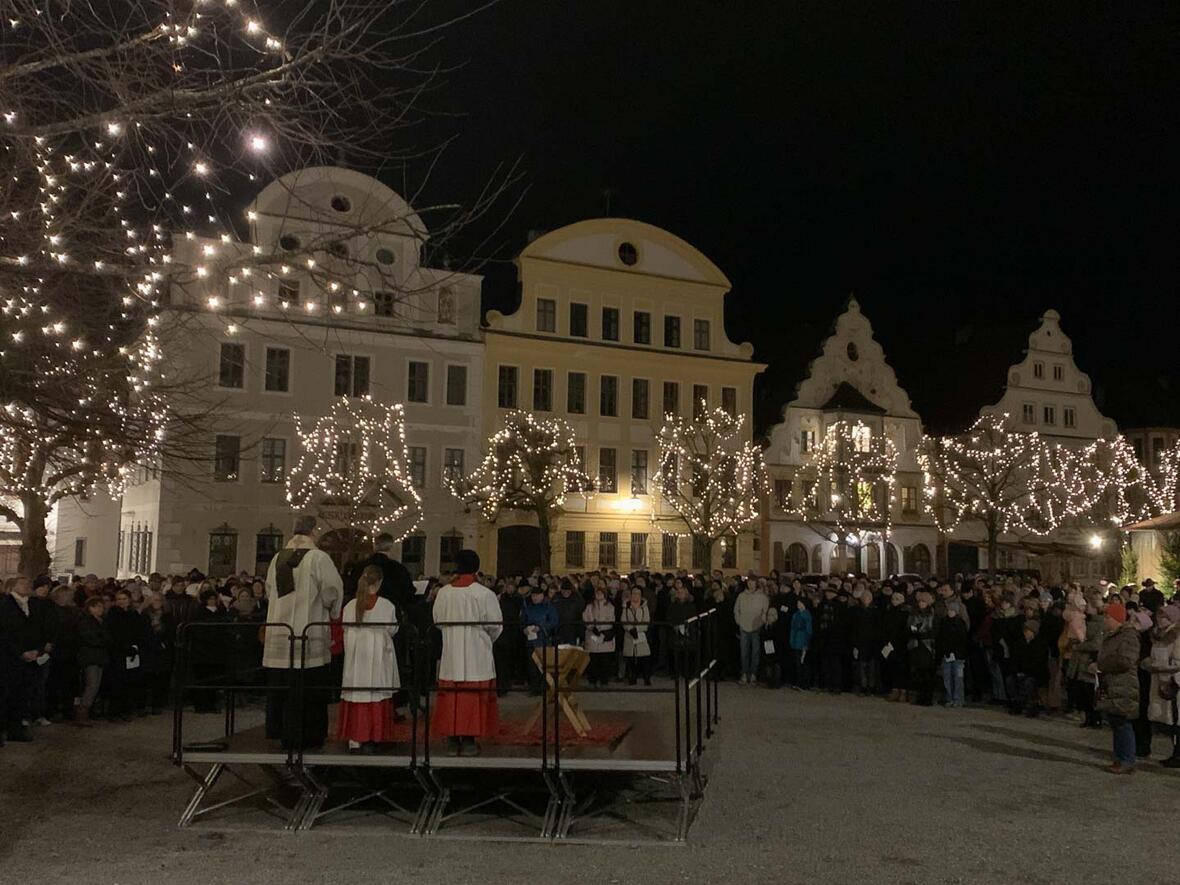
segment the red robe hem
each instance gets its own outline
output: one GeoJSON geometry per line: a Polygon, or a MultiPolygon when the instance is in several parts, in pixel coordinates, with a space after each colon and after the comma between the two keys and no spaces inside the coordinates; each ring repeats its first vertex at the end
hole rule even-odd
{"type": "Polygon", "coordinates": [[[434,736],[447,737],[495,737],[499,731],[497,684],[494,678],[489,680],[460,682],[439,679],[436,699],[431,718],[431,731],[434,736]]]}

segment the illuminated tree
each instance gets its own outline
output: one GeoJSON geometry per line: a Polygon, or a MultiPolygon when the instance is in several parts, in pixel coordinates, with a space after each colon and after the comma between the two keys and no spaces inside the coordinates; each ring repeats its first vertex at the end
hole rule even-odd
{"type": "Polygon", "coordinates": [[[1180,441],[1177,441],[1160,455],[1157,469],[1156,484],[1158,509],[1162,513],[1168,513],[1180,511],[1180,441]]]}
{"type": "Polygon", "coordinates": [[[595,483],[587,473],[576,445],[573,429],[563,419],[537,416],[524,411],[517,410],[506,413],[502,427],[489,439],[487,453],[478,467],[466,476],[446,477],[446,484],[451,493],[467,504],[477,506],[489,521],[495,522],[503,510],[532,514],[538,521],[541,570],[548,573],[551,568],[551,528],[562,511],[568,494],[590,495],[595,489],[595,483]]]}
{"type": "MultiPolygon", "coordinates": [[[[423,4],[299,0],[263,10],[255,0],[107,0],[97,3],[33,0],[6,0],[0,20],[0,251],[0,492],[20,505],[0,508],[22,531],[22,570],[29,574],[47,569],[46,512],[59,500],[109,485],[115,493],[130,465],[156,463],[162,447],[193,434],[162,434],[171,422],[192,420],[206,405],[186,409],[181,399],[191,380],[171,378],[161,365],[160,326],[171,288],[214,275],[184,251],[189,238],[239,242],[247,203],[260,184],[293,169],[338,162],[408,162],[423,146],[398,144],[393,133],[417,123],[416,98],[430,84],[436,64],[426,57],[446,21],[428,20],[423,4]]],[[[229,273],[271,275],[272,256],[254,250],[229,273]]],[[[314,241],[292,256],[310,268],[331,242],[314,241]]],[[[214,295],[207,306],[218,312],[227,304],[214,295]]]]}
{"type": "Polygon", "coordinates": [[[287,500],[296,509],[315,508],[326,522],[337,527],[364,527],[371,536],[387,531],[399,540],[416,529],[421,513],[421,499],[410,477],[409,456],[405,440],[404,410],[400,404],[381,404],[368,397],[359,398],[341,397],[335,401],[329,414],[307,423],[297,414],[296,427],[301,449],[299,459],[287,477],[287,500]]]}
{"type": "Polygon", "coordinates": [[[884,539],[889,535],[899,455],[891,439],[881,434],[872,433],[871,428],[860,421],[852,422],[840,420],[827,427],[822,440],[808,453],[799,473],[815,484],[810,495],[805,495],[789,511],[824,537],[857,550],[877,535],[884,539]]]}
{"type": "Polygon", "coordinates": [[[652,523],[664,533],[691,537],[694,547],[694,560],[711,568],[713,547],[721,538],[732,537],[759,517],[759,503],[767,492],[768,482],[761,449],[744,438],[745,417],[732,415],[722,408],[708,410],[702,406],[699,417],[690,419],[668,414],[657,436],[657,469],[652,480],[658,494],[652,496],[652,523]],[[670,516],[661,510],[660,500],[675,514],[670,516]]]}

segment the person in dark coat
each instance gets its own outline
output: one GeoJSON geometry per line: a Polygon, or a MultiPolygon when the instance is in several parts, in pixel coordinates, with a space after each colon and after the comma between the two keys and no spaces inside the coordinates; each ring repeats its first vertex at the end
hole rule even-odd
{"type": "Polygon", "coordinates": [[[74,715],[75,726],[86,727],[91,726],[90,713],[101,688],[104,672],[110,668],[112,639],[105,623],[105,603],[101,597],[96,596],[85,600],[83,612],[77,623],[77,659],[82,678],[82,689],[74,715]]]}
{"type": "Polygon", "coordinates": [[[837,595],[835,587],[829,585],[824,592],[825,599],[818,605],[815,613],[813,646],[819,657],[821,688],[831,693],[841,693],[844,686],[844,658],[850,654],[851,626],[846,605],[837,595]]]}
{"type": "Polygon", "coordinates": [[[197,615],[200,605],[199,600],[186,592],[188,581],[183,577],[177,577],[164,596],[164,607],[172,622],[178,629],[193,620],[197,615]]]}
{"type": "Polygon", "coordinates": [[[358,582],[365,569],[371,564],[382,570],[382,579],[379,594],[393,603],[398,609],[400,622],[403,611],[415,602],[416,596],[412,577],[405,566],[393,556],[396,548],[396,543],[392,534],[380,533],[374,540],[374,554],[354,565],[344,578],[344,596],[345,602],[355,598],[358,582]]]}
{"type": "Polygon", "coordinates": [[[1049,646],[1045,629],[1037,621],[1025,620],[1022,626],[1022,633],[1013,650],[1012,661],[1012,674],[1008,677],[1007,692],[1009,700],[1009,712],[1016,716],[1022,713],[1030,717],[1036,717],[1039,711],[1038,694],[1049,678],[1049,646]]]}
{"type": "Polygon", "coordinates": [[[129,592],[121,589],[115,595],[115,606],[107,615],[106,621],[112,644],[112,660],[109,672],[110,682],[108,718],[112,721],[129,721],[133,712],[139,708],[146,688],[145,680],[147,648],[150,638],[146,619],[131,607],[131,596],[129,592]]]}
{"type": "MultiPolygon", "coordinates": [[[[143,613],[147,628],[147,635],[145,663],[145,700],[152,714],[159,714],[169,703],[175,655],[176,628],[164,606],[163,596],[157,593],[149,598],[143,613]]],[[[256,637],[250,637],[257,646],[256,637]]]]}
{"type": "Polygon", "coordinates": [[[553,597],[552,602],[558,616],[557,641],[558,645],[581,645],[584,636],[583,615],[585,604],[581,596],[575,590],[573,583],[568,578],[562,580],[559,592],[553,597]]]}
{"type": "Polygon", "coordinates": [[[58,586],[51,594],[50,598],[55,613],[53,651],[51,655],[50,666],[47,714],[52,721],[73,718],[75,701],[79,694],[79,665],[77,657],[78,641],[77,632],[79,620],[85,613],[74,604],[72,590],[67,586],[58,586]]]}
{"type": "Polygon", "coordinates": [[[193,621],[189,643],[192,679],[191,684],[195,686],[190,693],[196,713],[217,713],[217,695],[215,685],[229,669],[228,657],[231,646],[229,629],[216,626],[202,626],[206,624],[217,625],[230,623],[230,617],[221,606],[217,590],[207,589],[200,594],[200,607],[193,621]]]}
{"type": "Polygon", "coordinates": [[[52,621],[47,601],[32,595],[32,582],[26,576],[10,579],[7,594],[0,599],[0,656],[4,659],[0,666],[0,677],[8,684],[3,708],[0,712],[0,731],[11,741],[32,741],[30,726],[33,713],[33,697],[41,672],[40,668],[46,666],[53,647],[52,621]]]}
{"type": "Polygon", "coordinates": [[[851,621],[851,641],[854,663],[855,687],[864,696],[876,695],[879,691],[880,675],[881,650],[884,643],[882,618],[880,612],[873,604],[872,596],[866,589],[859,597],[859,603],[850,609],[849,614],[851,621]]]}
{"type": "Polygon", "coordinates": [[[937,659],[935,648],[935,618],[930,594],[923,589],[915,593],[915,606],[910,612],[907,625],[908,631],[907,653],[910,684],[914,702],[922,706],[932,706],[937,659]]]}
{"type": "Polygon", "coordinates": [[[673,672],[684,678],[688,678],[695,673],[697,661],[697,649],[699,625],[694,619],[698,613],[696,604],[687,588],[679,580],[676,584],[675,595],[668,605],[667,612],[667,626],[668,646],[672,655],[673,672]]]}
{"type": "Polygon", "coordinates": [[[964,670],[969,651],[969,630],[966,622],[962,615],[961,605],[957,600],[953,600],[944,607],[945,614],[941,619],[936,616],[935,637],[935,650],[937,659],[940,663],[944,689],[944,704],[949,707],[962,707],[964,703],[964,670]]]}
{"type": "Polygon", "coordinates": [[[910,609],[902,592],[896,591],[891,594],[889,607],[883,613],[883,636],[885,643],[881,651],[885,661],[885,670],[890,690],[889,701],[899,702],[904,700],[909,683],[907,648],[910,637],[909,624],[910,609]]]}
{"type": "Polygon", "coordinates": [[[502,696],[506,695],[514,684],[522,681],[521,664],[525,661],[526,645],[521,623],[522,599],[510,582],[501,579],[497,587],[503,630],[493,644],[498,693],[502,696]]]}

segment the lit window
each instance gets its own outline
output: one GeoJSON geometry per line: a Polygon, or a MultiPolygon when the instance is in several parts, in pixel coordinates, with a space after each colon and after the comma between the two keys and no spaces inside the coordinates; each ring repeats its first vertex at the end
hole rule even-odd
{"type": "Polygon", "coordinates": [[[903,486],[901,489],[902,507],[902,511],[907,514],[912,514],[918,512],[918,488],[915,486],[903,486]]]}
{"type": "Polygon", "coordinates": [[[855,449],[859,452],[869,452],[871,448],[871,430],[867,425],[859,424],[852,427],[852,436],[855,449]]]}

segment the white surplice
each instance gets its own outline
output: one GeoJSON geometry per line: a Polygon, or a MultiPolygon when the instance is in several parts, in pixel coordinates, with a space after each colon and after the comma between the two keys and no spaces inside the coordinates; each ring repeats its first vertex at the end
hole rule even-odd
{"type": "Polygon", "coordinates": [[[400,679],[393,639],[397,631],[395,606],[388,600],[379,596],[373,608],[363,613],[362,625],[355,624],[357,600],[352,600],[345,606],[342,620],[344,643],[343,685],[351,688],[368,687],[376,690],[344,690],[341,694],[342,700],[352,703],[375,703],[392,697],[394,688],[400,688],[400,679]],[[375,625],[393,622],[393,626],[363,626],[364,621],[375,625]]]}
{"type": "Polygon", "coordinates": [[[496,677],[492,646],[502,631],[502,615],[498,600],[491,590],[479,583],[461,587],[448,585],[439,591],[433,606],[433,620],[439,627],[443,640],[441,660],[438,679],[460,682],[490,680],[496,677]],[[447,622],[481,622],[468,626],[440,626],[447,622]]]}

